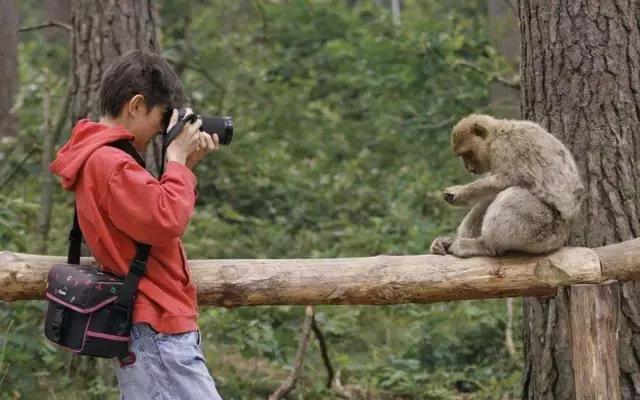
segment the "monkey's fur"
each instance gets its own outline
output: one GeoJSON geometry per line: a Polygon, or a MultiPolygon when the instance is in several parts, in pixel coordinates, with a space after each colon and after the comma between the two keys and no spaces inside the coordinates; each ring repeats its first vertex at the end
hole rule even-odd
{"type": "Polygon", "coordinates": [[[467,185],[455,186],[444,189],[445,200],[454,205],[473,207],[460,224],[456,237],[438,237],[431,243],[430,252],[436,254],[450,254],[460,257],[501,255],[508,251],[519,251],[531,253],[542,253],[561,248],[568,238],[572,222],[580,211],[584,190],[574,159],[566,147],[557,139],[536,123],[525,121],[497,119],[487,115],[473,114],[459,121],[452,131],[452,149],[456,155],[462,157],[466,169],[475,174],[489,174],[467,185]]]}

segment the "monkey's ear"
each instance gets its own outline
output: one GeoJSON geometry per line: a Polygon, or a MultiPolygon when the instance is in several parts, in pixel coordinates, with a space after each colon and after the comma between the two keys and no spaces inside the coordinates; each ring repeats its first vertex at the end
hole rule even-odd
{"type": "Polygon", "coordinates": [[[480,137],[483,139],[487,138],[488,133],[487,129],[480,124],[478,123],[474,123],[471,128],[471,132],[475,135],[480,137]]]}

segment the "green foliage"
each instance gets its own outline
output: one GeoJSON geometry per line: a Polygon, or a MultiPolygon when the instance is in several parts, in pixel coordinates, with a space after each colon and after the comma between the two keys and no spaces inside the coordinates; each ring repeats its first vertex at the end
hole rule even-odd
{"type": "Polygon", "coordinates": [[[451,229],[451,223],[433,218],[447,213],[438,198],[441,187],[462,178],[458,167],[447,150],[449,128],[458,117],[482,106],[487,95],[481,76],[460,77],[453,75],[455,59],[475,48],[479,58],[485,46],[475,42],[476,32],[454,25],[452,33],[425,22],[424,18],[408,19],[401,29],[394,29],[386,16],[371,9],[357,9],[350,13],[332,4],[294,2],[289,5],[265,8],[268,29],[256,36],[257,27],[243,26],[244,30],[227,32],[212,46],[210,38],[218,33],[208,17],[194,20],[195,63],[215,72],[216,85],[203,85],[203,74],[187,68],[184,79],[200,112],[235,114],[238,136],[231,147],[199,168],[199,189],[202,199],[216,198],[212,204],[201,201],[201,217],[195,219],[186,241],[192,254],[202,257],[231,257],[350,256],[380,253],[420,253],[427,239],[444,228],[451,229]],[[234,237],[232,243],[222,238],[234,237]]]}
{"type": "MultiPolygon", "coordinates": [[[[202,114],[233,115],[237,133],[232,144],[198,166],[198,207],[184,240],[190,258],[227,258],[344,257],[383,254],[421,254],[436,235],[453,230],[462,215],[441,201],[441,188],[468,179],[450,153],[448,136],[454,121],[487,105],[488,87],[485,76],[459,66],[461,60],[492,70],[502,68],[486,41],[484,1],[405,1],[401,26],[393,26],[389,13],[379,7],[344,8],[343,1],[242,1],[193,2],[193,53],[181,75],[195,107],[202,114]]],[[[458,399],[457,383],[472,385],[477,399],[496,399],[498,393],[515,398],[521,374],[503,348],[506,313],[503,300],[430,305],[318,307],[317,320],[326,337],[334,367],[342,371],[343,383],[359,387],[371,399],[458,399]]],[[[230,310],[202,306],[200,321],[208,363],[225,398],[236,399],[264,398],[284,379],[294,358],[303,311],[302,307],[259,307],[230,310]]],[[[20,111],[22,131],[16,142],[1,148],[0,180],[15,172],[10,182],[0,189],[0,240],[4,249],[36,253],[39,192],[39,135],[42,128],[42,68],[52,60],[51,74],[65,80],[68,54],[49,47],[42,37],[32,32],[21,43],[21,80],[24,103],[20,111]]],[[[43,302],[0,304],[1,329],[0,399],[32,398],[118,398],[111,376],[104,364],[89,364],[72,373],[76,363],[48,344],[40,333],[43,302]]],[[[177,66],[185,48],[183,0],[162,1],[163,51],[177,66]]],[[[317,399],[334,397],[324,386],[325,374],[317,343],[313,341],[307,356],[305,374],[291,398],[317,399]]],[[[51,254],[64,254],[71,213],[72,196],[57,189],[49,246],[51,254]]],[[[64,91],[58,87],[54,99],[64,91]]],[[[518,315],[514,326],[522,326],[518,315]]]]}

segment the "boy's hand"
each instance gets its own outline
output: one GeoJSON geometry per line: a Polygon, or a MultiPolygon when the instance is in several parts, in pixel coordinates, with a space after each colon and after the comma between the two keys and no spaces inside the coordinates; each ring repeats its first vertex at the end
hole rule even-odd
{"type": "MultiPolygon", "coordinates": [[[[202,120],[198,119],[195,123],[187,123],[182,130],[177,136],[169,145],[166,151],[166,158],[167,162],[172,161],[178,162],[185,165],[188,158],[191,154],[197,151],[201,140],[201,133],[199,129],[202,124],[202,120]]],[[[178,116],[178,110],[174,109],[169,125],[169,130],[177,122],[178,116]]],[[[186,115],[192,114],[193,112],[190,108],[186,108],[186,115]]]]}
{"type": "Polygon", "coordinates": [[[205,132],[199,132],[199,144],[197,150],[189,155],[186,160],[185,164],[188,168],[193,169],[198,162],[208,154],[219,149],[219,139],[217,134],[210,135],[209,133],[205,132]]]}

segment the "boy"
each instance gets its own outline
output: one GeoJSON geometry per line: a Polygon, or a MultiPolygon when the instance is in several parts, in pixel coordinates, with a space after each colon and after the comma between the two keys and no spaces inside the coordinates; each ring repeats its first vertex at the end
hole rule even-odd
{"type": "MultiPolygon", "coordinates": [[[[78,122],[73,129],[71,137],[58,153],[50,168],[53,173],[61,177],[63,188],[75,191],[79,224],[86,242],[98,263],[106,270],[124,277],[136,250],[136,241],[151,245],[146,271],[140,282],[134,305],[129,356],[121,360],[116,372],[122,397],[127,400],[160,399],[220,399],[213,380],[208,372],[200,347],[200,334],[198,330],[196,289],[189,270],[181,238],[194,211],[196,178],[191,170],[207,154],[218,149],[218,136],[198,131],[202,121],[187,124],[167,148],[164,174],[157,180],[128,154],[107,144],[125,138],[131,140],[136,150],[142,153],[152,138],[162,130],[162,118],[165,111],[181,105],[185,99],[179,79],[164,59],[157,55],[136,50],[117,58],[103,75],[99,97],[100,119],[97,123],[85,119],[78,122]]],[[[173,111],[171,125],[177,121],[177,110],[173,111]]]]}

